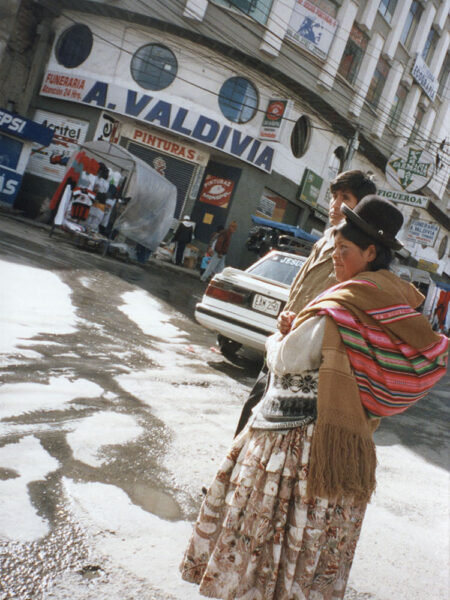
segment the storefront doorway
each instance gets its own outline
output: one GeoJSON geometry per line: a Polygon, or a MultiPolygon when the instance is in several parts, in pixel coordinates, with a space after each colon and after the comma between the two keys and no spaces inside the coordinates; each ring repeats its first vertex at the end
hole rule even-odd
{"type": "Polygon", "coordinates": [[[196,222],[195,237],[204,243],[208,243],[213,233],[217,231],[218,227],[226,224],[227,217],[241,173],[241,169],[213,161],[210,161],[206,168],[203,180],[198,197],[193,208],[191,219],[196,222]]]}

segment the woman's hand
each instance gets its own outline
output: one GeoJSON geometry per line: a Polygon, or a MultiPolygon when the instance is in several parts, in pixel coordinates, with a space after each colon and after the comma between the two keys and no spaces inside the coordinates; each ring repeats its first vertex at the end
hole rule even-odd
{"type": "Polygon", "coordinates": [[[292,311],[282,311],[278,317],[277,323],[278,329],[282,335],[286,335],[290,332],[293,322],[296,316],[296,313],[292,311]]]}

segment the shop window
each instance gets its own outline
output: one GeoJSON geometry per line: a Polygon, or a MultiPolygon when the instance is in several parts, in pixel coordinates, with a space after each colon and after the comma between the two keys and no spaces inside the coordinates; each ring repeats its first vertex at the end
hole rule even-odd
{"type": "Polygon", "coordinates": [[[437,33],[434,29],[431,29],[427,37],[422,54],[423,60],[429,65],[432,57],[439,37],[437,33]]]}
{"type": "Polygon", "coordinates": [[[23,143],[13,138],[0,133],[0,166],[6,167],[15,170],[17,167],[20,156],[22,151],[23,143]]]}
{"type": "Polygon", "coordinates": [[[61,34],[56,44],[55,53],[58,63],[67,68],[73,68],[77,67],[87,59],[91,52],[93,44],[93,36],[89,27],[83,24],[75,24],[70,27],[61,34]]]}
{"type": "Polygon", "coordinates": [[[269,15],[273,0],[215,0],[216,3],[229,8],[234,8],[242,13],[251,17],[262,24],[266,23],[269,15]]]}
{"type": "Polygon", "coordinates": [[[365,52],[367,48],[368,40],[367,36],[356,26],[354,24],[349,36],[338,71],[349,83],[354,83],[356,78],[365,52]]]}
{"type": "Polygon", "coordinates": [[[418,26],[423,10],[419,2],[414,0],[411,5],[400,37],[400,41],[405,47],[409,48],[418,26]]]}
{"type": "Polygon", "coordinates": [[[400,121],[402,112],[405,102],[408,91],[406,87],[400,84],[397,90],[392,106],[390,113],[389,120],[389,125],[396,129],[400,121]]]}
{"type": "Polygon", "coordinates": [[[378,105],[379,100],[388,74],[389,68],[387,61],[382,58],[380,58],[377,64],[374,74],[372,78],[366,98],[367,102],[374,108],[378,105]]]}
{"type": "Polygon", "coordinates": [[[292,153],[297,159],[303,156],[309,148],[311,135],[311,124],[309,118],[303,114],[296,122],[292,131],[290,140],[292,153]]]}
{"type": "Polygon", "coordinates": [[[257,110],[258,104],[258,94],[256,89],[252,83],[246,79],[241,77],[233,77],[224,82],[220,90],[218,99],[220,108],[225,117],[230,120],[237,123],[245,123],[252,119],[257,110]]]}
{"type": "Polygon", "coordinates": [[[142,87],[149,90],[157,91],[167,88],[173,81],[177,75],[178,65],[177,60],[173,52],[165,46],[160,44],[153,43],[144,46],[137,50],[132,58],[130,68],[133,79],[142,87]]]}
{"type": "Polygon", "coordinates": [[[379,6],[378,10],[384,17],[388,23],[391,23],[394,12],[397,4],[397,0],[381,0],[379,6]]]}

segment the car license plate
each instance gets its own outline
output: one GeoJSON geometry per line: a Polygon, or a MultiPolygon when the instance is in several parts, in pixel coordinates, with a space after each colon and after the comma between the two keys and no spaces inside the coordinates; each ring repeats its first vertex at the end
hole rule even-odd
{"type": "Polygon", "coordinates": [[[254,299],[253,297],[252,307],[256,310],[260,311],[273,316],[277,316],[280,308],[281,302],[259,294],[255,294],[254,299]]]}

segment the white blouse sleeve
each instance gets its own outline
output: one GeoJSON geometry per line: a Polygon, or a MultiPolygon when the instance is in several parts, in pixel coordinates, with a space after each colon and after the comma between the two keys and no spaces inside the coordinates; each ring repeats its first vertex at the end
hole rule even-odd
{"type": "Polygon", "coordinates": [[[278,332],[269,337],[266,342],[266,350],[267,354],[266,359],[269,370],[280,376],[290,373],[299,373],[320,368],[321,354],[325,325],[325,319],[320,316],[312,317],[290,332],[284,337],[278,332]]]}

